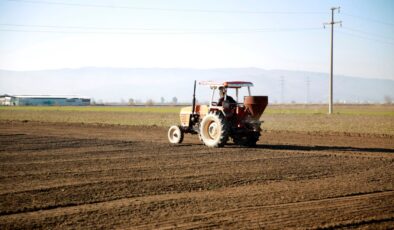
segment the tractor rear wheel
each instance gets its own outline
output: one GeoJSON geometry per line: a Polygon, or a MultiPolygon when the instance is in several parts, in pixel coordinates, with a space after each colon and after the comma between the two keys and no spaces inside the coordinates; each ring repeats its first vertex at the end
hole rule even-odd
{"type": "Polygon", "coordinates": [[[206,146],[211,147],[223,147],[227,142],[229,137],[229,133],[230,131],[228,122],[224,118],[223,114],[217,111],[217,112],[210,113],[204,117],[201,123],[200,128],[200,135],[203,142],[206,146]]]}
{"type": "Polygon", "coordinates": [[[252,147],[256,146],[257,141],[259,140],[260,134],[260,133],[255,132],[257,133],[251,133],[247,135],[243,136],[237,136],[233,137],[233,142],[237,145],[248,147],[252,147]]]}
{"type": "Polygon", "coordinates": [[[173,144],[178,144],[182,143],[184,137],[184,133],[180,127],[175,125],[169,128],[168,135],[169,142],[173,144]]]}

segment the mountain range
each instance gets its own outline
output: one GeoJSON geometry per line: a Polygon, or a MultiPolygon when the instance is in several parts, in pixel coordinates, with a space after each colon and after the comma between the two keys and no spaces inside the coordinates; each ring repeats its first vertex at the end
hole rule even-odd
{"type": "MultiPolygon", "coordinates": [[[[126,102],[131,98],[135,101],[143,102],[150,100],[157,102],[170,102],[175,96],[181,102],[191,102],[194,80],[201,81],[211,80],[220,82],[233,80],[242,81],[250,81],[254,83],[252,90],[253,95],[268,95],[270,103],[327,103],[329,90],[329,75],[324,73],[284,70],[268,70],[256,68],[229,68],[207,69],[169,68],[101,68],[88,67],[76,69],[65,69],[34,71],[16,71],[0,70],[0,94],[19,95],[76,95],[90,97],[96,101],[109,102],[126,102]]],[[[394,98],[394,80],[382,79],[364,78],[353,76],[334,75],[334,101],[344,103],[381,103],[388,98],[394,98]]],[[[209,89],[198,85],[196,94],[198,101],[207,101],[210,97],[209,89]]]]}

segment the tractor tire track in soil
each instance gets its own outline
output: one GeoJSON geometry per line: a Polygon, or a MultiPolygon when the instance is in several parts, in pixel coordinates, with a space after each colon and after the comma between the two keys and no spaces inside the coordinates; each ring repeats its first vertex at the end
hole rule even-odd
{"type": "Polygon", "coordinates": [[[99,126],[78,124],[19,122],[0,122],[0,229],[25,228],[131,228],[144,229],[167,228],[270,228],[279,229],[287,227],[330,229],[335,228],[391,228],[394,224],[394,145],[392,136],[358,136],[302,133],[266,132],[256,148],[242,148],[231,144],[219,149],[208,148],[199,143],[197,137],[186,136],[184,144],[176,146],[168,145],[166,138],[166,130],[158,127],[99,126]]]}

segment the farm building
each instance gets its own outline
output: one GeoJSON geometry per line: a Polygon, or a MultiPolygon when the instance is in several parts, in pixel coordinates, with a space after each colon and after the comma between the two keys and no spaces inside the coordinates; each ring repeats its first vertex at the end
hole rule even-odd
{"type": "Polygon", "coordinates": [[[7,95],[0,95],[0,105],[4,105],[8,106],[12,105],[13,96],[7,95]]]}
{"type": "Polygon", "coordinates": [[[89,98],[73,96],[59,96],[39,95],[41,96],[33,95],[22,95],[18,96],[4,95],[0,95],[0,105],[15,106],[21,105],[44,106],[83,106],[90,105],[91,99],[89,98]]]}

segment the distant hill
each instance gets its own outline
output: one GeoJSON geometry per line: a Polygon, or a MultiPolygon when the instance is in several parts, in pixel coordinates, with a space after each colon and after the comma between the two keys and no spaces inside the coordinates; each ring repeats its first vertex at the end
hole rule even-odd
{"type": "MultiPolygon", "coordinates": [[[[270,102],[295,102],[326,103],[328,96],[328,74],[311,72],[280,70],[267,70],[256,68],[227,68],[215,69],[145,68],[82,68],[78,69],[66,69],[35,71],[12,71],[0,70],[0,94],[23,95],[21,94],[44,95],[52,94],[57,95],[76,95],[92,97],[97,101],[111,102],[128,101],[129,97],[135,100],[146,101],[151,99],[159,103],[163,97],[168,103],[173,97],[177,97],[179,102],[186,102],[191,101],[193,84],[194,80],[207,80],[222,81],[233,80],[252,81],[256,86],[251,90],[255,94],[270,96],[270,102]]],[[[394,98],[394,80],[374,79],[337,75],[334,78],[334,101],[352,103],[383,103],[385,95],[394,98]]],[[[198,87],[197,98],[201,101],[209,100],[209,91],[202,87],[198,87]]]]}

